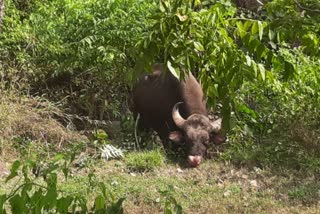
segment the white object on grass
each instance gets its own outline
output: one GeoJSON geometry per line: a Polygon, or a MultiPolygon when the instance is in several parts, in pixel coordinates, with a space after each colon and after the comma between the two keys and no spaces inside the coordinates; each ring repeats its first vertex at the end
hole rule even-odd
{"type": "Polygon", "coordinates": [[[123,158],[124,156],[123,152],[122,150],[115,147],[109,144],[107,145],[105,145],[101,150],[100,148],[101,152],[101,158],[108,160],[111,159],[119,158],[123,158]]]}

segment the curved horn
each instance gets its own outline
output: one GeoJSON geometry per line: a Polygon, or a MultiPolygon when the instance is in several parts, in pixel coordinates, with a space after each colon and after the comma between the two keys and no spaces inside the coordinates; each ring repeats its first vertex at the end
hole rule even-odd
{"type": "Polygon", "coordinates": [[[211,126],[213,127],[211,127],[213,132],[217,133],[221,130],[222,124],[222,119],[220,118],[216,120],[212,122],[211,121],[211,126]]]}
{"type": "Polygon", "coordinates": [[[179,102],[175,104],[172,111],[172,116],[173,120],[178,127],[182,129],[186,120],[183,118],[182,117],[179,112],[178,105],[182,103],[183,102],[179,102]]]}

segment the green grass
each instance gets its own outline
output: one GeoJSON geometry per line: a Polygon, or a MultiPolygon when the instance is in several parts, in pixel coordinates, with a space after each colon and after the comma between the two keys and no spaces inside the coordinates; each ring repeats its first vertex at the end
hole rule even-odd
{"type": "MultiPolygon", "coordinates": [[[[124,208],[127,213],[162,213],[166,206],[166,201],[173,203],[173,199],[187,213],[195,212],[202,213],[317,213],[320,197],[317,191],[320,187],[314,175],[291,169],[287,170],[267,168],[241,167],[222,161],[212,160],[205,161],[199,168],[191,169],[181,169],[177,163],[165,163],[165,158],[161,152],[155,151],[127,153],[125,160],[115,160],[109,161],[93,160],[90,166],[82,168],[71,168],[72,175],[68,180],[64,180],[63,175],[60,175],[58,188],[67,194],[84,196],[93,202],[99,189],[88,189],[90,182],[103,182],[110,197],[115,199],[125,197],[124,208]],[[144,173],[131,173],[127,168],[136,169],[144,173]],[[94,177],[89,178],[92,172],[94,177]]],[[[13,181],[5,184],[4,179],[0,179],[0,192],[9,192],[14,184],[13,181]]]]}
{"type": "Polygon", "coordinates": [[[165,159],[164,155],[158,150],[151,150],[153,151],[138,152],[130,153],[126,155],[125,160],[126,165],[129,171],[141,172],[152,171],[157,168],[163,166],[165,159]]]}
{"type": "MultiPolygon", "coordinates": [[[[319,212],[320,186],[318,181],[319,173],[319,160],[315,154],[307,153],[301,148],[296,148],[291,144],[287,143],[279,144],[266,143],[262,144],[234,144],[221,146],[225,149],[218,158],[204,161],[198,168],[182,168],[178,163],[185,161],[175,157],[171,159],[159,150],[128,152],[123,160],[104,161],[99,159],[95,151],[89,144],[73,143],[63,147],[64,152],[72,152],[77,151],[86,157],[87,162],[82,167],[71,164],[70,177],[66,181],[63,175],[59,174],[59,182],[58,189],[69,195],[78,195],[85,196],[92,205],[95,198],[99,193],[98,187],[90,188],[89,182],[101,182],[105,185],[110,198],[114,200],[125,197],[124,208],[126,213],[163,213],[167,207],[181,207],[185,213],[314,213],[319,212]]],[[[57,150],[55,145],[47,144],[40,144],[39,140],[27,141],[23,138],[10,138],[9,134],[5,141],[1,144],[0,159],[3,163],[11,163],[16,159],[21,159],[22,162],[28,159],[40,159],[43,163],[54,159],[57,150]]],[[[9,193],[17,183],[11,181],[7,183],[0,176],[0,193],[9,193]]]]}

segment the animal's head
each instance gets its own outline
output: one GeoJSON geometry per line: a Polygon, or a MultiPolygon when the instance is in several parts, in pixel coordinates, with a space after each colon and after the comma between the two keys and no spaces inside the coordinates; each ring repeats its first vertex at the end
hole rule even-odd
{"type": "Polygon", "coordinates": [[[189,165],[193,167],[197,167],[201,162],[205,154],[210,143],[220,144],[225,141],[225,138],[219,133],[221,129],[221,118],[212,122],[211,122],[207,116],[200,114],[194,114],[190,115],[186,120],[180,115],[178,107],[179,103],[177,103],[173,108],[172,113],[172,117],[175,123],[182,131],[171,132],[168,138],[174,142],[185,142],[187,151],[189,165]]]}

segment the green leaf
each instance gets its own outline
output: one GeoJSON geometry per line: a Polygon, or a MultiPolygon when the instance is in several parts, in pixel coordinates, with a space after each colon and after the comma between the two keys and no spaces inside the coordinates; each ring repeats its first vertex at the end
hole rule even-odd
{"type": "Polygon", "coordinates": [[[176,204],[174,210],[176,214],[182,214],[183,212],[182,206],[180,204],[176,204]]]}
{"type": "Polygon", "coordinates": [[[104,210],[105,208],[106,203],[105,198],[101,195],[100,195],[96,197],[94,205],[95,211],[104,210]]]}
{"type": "Polygon", "coordinates": [[[260,40],[262,40],[264,27],[261,21],[258,21],[259,35],[260,40]]]}
{"type": "Polygon", "coordinates": [[[200,42],[194,41],[194,45],[197,50],[200,51],[204,51],[204,48],[200,42]]]}
{"type": "Polygon", "coordinates": [[[18,175],[17,171],[19,168],[21,164],[22,163],[18,160],[16,161],[12,164],[12,166],[10,171],[10,175],[7,177],[5,182],[7,182],[18,175]]]}
{"type": "Polygon", "coordinates": [[[262,64],[258,64],[258,66],[262,80],[265,81],[266,73],[264,66],[262,64]]]}
{"type": "Polygon", "coordinates": [[[57,211],[61,214],[67,214],[70,206],[71,206],[72,202],[73,202],[74,198],[70,196],[66,196],[68,197],[63,197],[58,200],[57,203],[57,211]]]}
{"type": "Polygon", "coordinates": [[[24,201],[24,200],[20,195],[16,195],[14,196],[10,199],[10,203],[12,214],[22,214],[26,213],[27,209],[28,210],[26,206],[24,205],[26,205],[26,201],[24,201]]]}
{"type": "Polygon", "coordinates": [[[62,154],[57,154],[56,156],[55,154],[54,160],[57,161],[64,159],[65,156],[62,154]]]}
{"type": "Polygon", "coordinates": [[[104,140],[108,139],[109,136],[108,135],[104,130],[100,129],[98,129],[95,135],[95,137],[99,140],[104,140]]]}
{"type": "Polygon", "coordinates": [[[274,39],[275,37],[275,35],[274,30],[273,32],[270,28],[268,33],[269,39],[270,41],[274,39]]]}
{"type": "Polygon", "coordinates": [[[178,73],[176,69],[172,67],[172,65],[170,61],[168,61],[167,64],[167,66],[170,72],[178,79],[180,79],[180,73],[178,73]]]}
{"type": "Polygon", "coordinates": [[[251,66],[252,61],[250,57],[251,56],[246,55],[245,58],[246,56],[246,62],[249,67],[251,66]]]}
{"type": "Polygon", "coordinates": [[[254,22],[251,29],[251,33],[254,35],[255,34],[259,31],[258,23],[256,22],[254,22]]]}
{"type": "Polygon", "coordinates": [[[124,210],[123,209],[123,203],[125,199],[126,198],[120,198],[116,203],[112,203],[112,205],[107,208],[108,213],[121,214],[123,214],[124,210]]]}
{"type": "Polygon", "coordinates": [[[256,119],[257,117],[257,116],[256,112],[247,106],[246,104],[242,103],[238,105],[236,105],[236,107],[237,111],[245,113],[251,116],[256,119]]]}
{"type": "Polygon", "coordinates": [[[159,7],[161,12],[168,12],[168,6],[167,6],[165,1],[164,0],[160,0],[160,7],[159,7]]]}
{"type": "Polygon", "coordinates": [[[47,208],[48,207],[50,209],[56,206],[58,194],[56,189],[55,187],[51,187],[51,189],[50,187],[47,193],[44,197],[44,202],[47,208]]]}
{"type": "Polygon", "coordinates": [[[7,199],[6,196],[6,194],[2,194],[4,195],[0,195],[0,214],[5,214],[4,205],[7,199]]]}
{"type": "Polygon", "coordinates": [[[171,209],[171,204],[169,200],[167,199],[165,203],[165,214],[173,214],[172,210],[171,209]]]}
{"type": "Polygon", "coordinates": [[[295,69],[293,64],[287,61],[285,61],[284,71],[284,75],[283,76],[286,81],[289,79],[293,78],[295,73],[295,69]]]}
{"type": "Polygon", "coordinates": [[[41,213],[42,209],[44,206],[44,200],[43,200],[44,198],[42,194],[43,193],[41,188],[33,194],[30,198],[30,200],[33,204],[33,209],[32,213],[39,214],[41,213]]]}
{"type": "Polygon", "coordinates": [[[236,23],[237,28],[239,33],[239,35],[242,39],[246,34],[246,31],[244,26],[242,22],[240,21],[236,23]]]}
{"type": "Polygon", "coordinates": [[[268,42],[273,49],[277,49],[277,46],[274,42],[270,41],[268,42]]]}
{"type": "Polygon", "coordinates": [[[67,166],[64,166],[62,169],[65,179],[65,180],[69,180],[68,179],[69,170],[67,166]]]}
{"type": "Polygon", "coordinates": [[[106,191],[107,193],[106,188],[106,187],[104,183],[103,182],[99,182],[99,187],[104,197],[106,198],[107,196],[106,191]]]}

